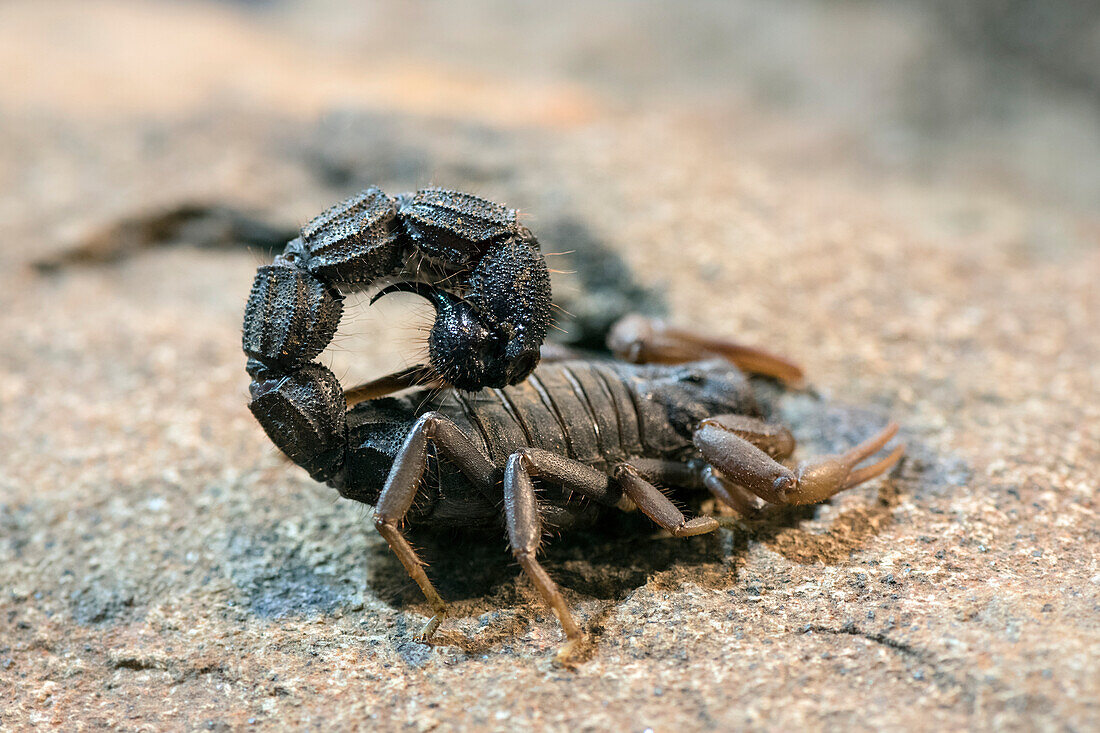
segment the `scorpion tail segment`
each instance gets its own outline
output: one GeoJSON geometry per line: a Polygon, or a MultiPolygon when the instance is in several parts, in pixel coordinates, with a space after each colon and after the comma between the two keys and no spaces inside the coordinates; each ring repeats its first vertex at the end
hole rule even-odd
{"type": "Polygon", "coordinates": [[[341,295],[309,273],[284,258],[278,258],[274,264],[258,268],[246,307],[243,326],[242,347],[247,356],[276,371],[289,372],[306,365],[324,350],[333,337],[342,315],[343,301],[341,295]]]}
{"type": "Polygon", "coordinates": [[[436,309],[436,319],[429,336],[429,364],[442,381],[459,389],[473,391],[486,387],[499,387],[520,382],[538,365],[540,348],[548,330],[550,318],[550,282],[545,263],[538,251],[527,240],[511,239],[487,252],[470,277],[470,288],[467,298],[461,298],[439,287],[416,281],[398,282],[379,291],[370,302],[394,292],[414,293],[430,301],[436,309]]]}
{"type": "Polygon", "coordinates": [[[487,324],[498,333],[503,342],[503,353],[498,369],[504,383],[515,384],[523,381],[538,365],[541,348],[551,321],[551,282],[545,261],[534,238],[528,234],[508,239],[486,252],[471,276],[469,297],[487,324]]]}
{"type": "Polygon", "coordinates": [[[311,363],[289,374],[282,374],[256,369],[250,389],[251,394],[250,409],[269,437],[290,459],[307,470],[316,481],[339,484],[344,470],[347,440],[346,405],[340,386],[334,374],[321,364],[311,363]]]}
{"type": "Polygon", "coordinates": [[[398,197],[399,217],[410,240],[426,255],[458,267],[468,267],[487,249],[490,243],[515,234],[521,230],[515,211],[501,205],[470,194],[441,188],[428,188],[398,197]]]}
{"type": "Polygon", "coordinates": [[[793,387],[801,386],[805,375],[799,366],[785,358],[761,349],[728,340],[712,338],[689,330],[670,327],[662,321],[631,314],[614,325],[608,337],[608,347],[618,358],[635,363],[653,363],[674,364],[716,357],[724,358],[747,372],[773,378],[793,387]]]}
{"type": "Polygon", "coordinates": [[[400,241],[396,202],[377,188],[368,188],[328,209],[305,225],[298,240],[309,270],[324,282],[354,284],[370,283],[399,269],[404,252],[400,241]]]}
{"type": "Polygon", "coordinates": [[[388,294],[396,292],[414,293],[430,301],[436,310],[436,319],[428,338],[430,367],[442,382],[460,389],[475,391],[485,386],[504,387],[503,379],[492,372],[493,366],[501,360],[501,339],[481,322],[473,304],[433,285],[413,281],[395,283],[383,289],[372,298],[371,303],[388,294]]]}

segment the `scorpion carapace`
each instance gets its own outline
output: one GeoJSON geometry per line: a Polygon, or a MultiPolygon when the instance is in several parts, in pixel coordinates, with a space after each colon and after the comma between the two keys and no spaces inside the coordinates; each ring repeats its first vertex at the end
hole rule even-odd
{"type": "Polygon", "coordinates": [[[252,383],[252,411],[276,445],[321,481],[338,474],[342,468],[346,405],[334,374],[314,360],[333,339],[342,314],[344,292],[389,284],[374,299],[393,291],[411,291],[426,297],[436,308],[436,318],[428,339],[429,364],[418,369],[419,378],[468,390],[516,384],[534,370],[551,319],[550,278],[535,236],[517,220],[515,211],[472,195],[443,189],[426,189],[392,198],[372,187],[336,205],[306,224],[273,263],[258,269],[246,307],[242,342],[252,383]]]}
{"type": "Polygon", "coordinates": [[[302,406],[345,402],[329,372],[314,364],[300,369],[279,388],[258,387],[252,409],[281,430],[289,455],[344,496],[374,506],[376,527],[423,591],[434,613],[421,634],[430,637],[445,615],[445,606],[400,527],[501,527],[506,530],[514,556],[561,623],[568,639],[558,658],[568,663],[584,635],[555,584],[535,558],[546,527],[566,529],[595,522],[605,511],[636,508],[678,538],[717,530],[722,519],[709,516],[686,517],[673,500],[708,493],[745,516],[758,512],[762,502],[781,505],[816,503],[885,472],[902,457],[901,445],[876,462],[864,464],[890,441],[898,427],[892,424],[848,452],[787,468],[782,463],[796,448],[788,429],[762,420],[751,383],[739,367],[792,382],[802,378],[797,366],[765,352],[634,317],[613,330],[612,347],[644,365],[612,360],[547,360],[522,383],[470,393],[452,389],[418,390],[393,398],[384,395],[416,384],[413,371],[394,374],[352,391],[362,402],[333,420],[306,419],[302,406]],[[319,468],[314,447],[295,455],[293,445],[323,446],[332,452],[319,468]]]}

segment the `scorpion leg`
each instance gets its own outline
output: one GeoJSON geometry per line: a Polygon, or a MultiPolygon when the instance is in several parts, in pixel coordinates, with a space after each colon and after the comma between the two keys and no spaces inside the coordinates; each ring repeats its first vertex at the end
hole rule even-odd
{"type": "MultiPolygon", "coordinates": [[[[648,488],[639,484],[638,492],[652,497],[651,489],[657,490],[652,484],[692,489],[707,488],[716,498],[737,510],[742,516],[750,516],[757,511],[756,498],[744,489],[730,482],[715,469],[707,464],[694,461],[688,463],[656,459],[634,458],[628,465],[641,476],[642,482],[651,484],[648,488]]],[[[663,493],[658,490],[662,498],[653,497],[653,501],[663,507],[662,517],[673,519],[678,527],[683,516],[678,517],[668,509],[663,493]]],[[[659,523],[664,528],[672,532],[674,527],[659,523]]],[[[656,522],[655,516],[646,512],[656,522]]],[[[635,506],[642,507],[635,500],[635,506]]]]}
{"type": "Polygon", "coordinates": [[[717,470],[711,466],[707,465],[702,469],[700,478],[704,487],[718,500],[737,511],[743,518],[754,518],[760,511],[759,499],[742,487],[730,481],[717,470]]]}
{"type": "Polygon", "coordinates": [[[434,613],[418,636],[422,639],[430,637],[438,627],[446,612],[446,606],[424,571],[422,562],[399,528],[415,497],[419,483],[426,469],[428,441],[432,441],[439,453],[453,461],[464,474],[477,486],[491,486],[495,481],[495,470],[491,462],[455,424],[438,413],[430,412],[420,417],[410,431],[395,459],[375,509],[375,525],[410,575],[421,588],[434,613]]]}
{"type": "Polygon", "coordinates": [[[567,638],[566,644],[559,650],[557,658],[560,663],[567,664],[583,638],[583,633],[573,617],[557,586],[536,558],[541,539],[542,523],[532,478],[536,476],[605,502],[610,500],[608,477],[590,466],[559,456],[544,450],[527,448],[517,451],[510,456],[505,469],[503,485],[506,520],[510,544],[513,554],[544,600],[559,620],[567,638]]]}
{"type": "Polygon", "coordinates": [[[644,479],[658,485],[678,487],[688,489],[697,489],[703,488],[699,469],[690,462],[672,461],[657,459],[633,458],[628,462],[644,479]]]}
{"type": "Polygon", "coordinates": [[[434,389],[442,386],[435,373],[430,367],[423,365],[417,365],[412,367],[377,378],[365,383],[344,391],[344,397],[349,408],[362,402],[377,399],[412,387],[426,387],[434,389]]]}
{"type": "MultiPolygon", "coordinates": [[[[743,517],[751,517],[759,511],[758,503],[759,499],[743,488],[726,479],[718,470],[708,464],[698,461],[683,462],[654,459],[632,459],[630,465],[648,481],[659,486],[669,486],[687,489],[708,489],[716,499],[733,508],[743,517]]],[[[724,519],[717,518],[720,524],[724,519]]]]}
{"type": "Polygon", "coordinates": [[[728,340],[714,338],[689,330],[672,327],[662,321],[632,314],[619,320],[612,328],[608,338],[608,346],[618,359],[634,363],[651,363],[676,364],[718,357],[726,359],[746,372],[774,378],[792,386],[800,386],[805,376],[799,366],[785,358],[762,349],[728,340]]]}
{"type": "Polygon", "coordinates": [[[843,454],[802,463],[793,471],[777,462],[776,457],[754,444],[754,438],[766,446],[782,446],[784,440],[776,441],[775,436],[744,435],[750,424],[743,416],[719,415],[703,421],[693,434],[693,441],[706,460],[715,466],[732,482],[746,488],[769,503],[780,505],[798,505],[818,503],[841,491],[855,486],[884,473],[900,459],[904,452],[904,445],[897,446],[889,455],[875,463],[859,468],[860,464],[883,448],[898,431],[897,423],[892,423],[879,433],[843,454]]]}
{"type": "Polygon", "coordinates": [[[673,536],[682,538],[711,532],[719,527],[717,520],[709,516],[703,516],[687,519],[675,504],[653,484],[644,478],[638,468],[628,463],[623,463],[616,466],[613,473],[614,480],[641,511],[662,528],[670,532],[673,536]]]}

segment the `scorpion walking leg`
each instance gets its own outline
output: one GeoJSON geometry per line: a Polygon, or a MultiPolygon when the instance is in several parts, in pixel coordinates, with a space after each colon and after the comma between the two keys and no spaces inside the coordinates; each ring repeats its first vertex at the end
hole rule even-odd
{"type": "Polygon", "coordinates": [[[583,635],[557,586],[539,563],[536,556],[541,539],[542,522],[531,476],[537,476],[605,502],[609,497],[609,483],[606,475],[584,464],[538,449],[523,449],[511,455],[505,469],[503,485],[506,518],[510,544],[513,554],[544,600],[557,617],[568,639],[557,655],[559,662],[568,663],[583,635]]]}
{"type": "Polygon", "coordinates": [[[851,488],[885,472],[899,460],[904,452],[904,445],[897,446],[888,456],[873,464],[857,468],[864,461],[882,449],[897,432],[898,424],[892,423],[881,432],[842,455],[825,457],[816,461],[802,463],[793,472],[775,460],[785,449],[782,440],[760,435],[746,434],[746,422],[743,416],[721,415],[703,421],[693,434],[693,441],[706,460],[717,468],[732,482],[746,488],[769,503],[781,505],[797,505],[818,503],[845,489],[851,488]],[[769,447],[780,452],[773,456],[765,449],[769,447]],[[764,443],[765,450],[754,444],[754,440],[764,443]]]}
{"type": "Polygon", "coordinates": [[[700,476],[703,486],[718,500],[737,511],[743,518],[754,518],[760,510],[759,499],[742,487],[730,481],[717,470],[707,464],[700,472],[700,476]]]}
{"type": "MultiPolygon", "coordinates": [[[[673,486],[688,489],[697,489],[706,488],[719,500],[732,507],[745,517],[754,516],[759,510],[757,503],[759,499],[743,488],[731,482],[709,464],[693,465],[697,462],[687,463],[654,459],[632,459],[630,464],[645,480],[658,485],[673,486]]],[[[724,518],[718,517],[717,521],[722,524],[724,518]]],[[[765,425],[770,428],[776,426],[765,425]]]]}
{"type": "Polygon", "coordinates": [[[412,367],[380,377],[344,391],[344,397],[349,409],[359,403],[380,398],[413,387],[420,387],[437,388],[442,386],[432,369],[424,365],[417,365],[412,367]]]}
{"type": "Polygon", "coordinates": [[[419,418],[408,435],[395,459],[375,509],[375,525],[397,556],[408,573],[419,585],[433,610],[433,616],[418,635],[423,639],[430,637],[443,619],[446,609],[444,602],[424,572],[423,563],[398,527],[412,504],[427,464],[427,446],[430,439],[441,454],[454,461],[461,471],[477,486],[492,485],[495,479],[493,465],[455,424],[438,413],[429,412],[419,418]]]}
{"type": "Polygon", "coordinates": [[[644,479],[658,485],[678,487],[688,489],[698,489],[703,487],[698,469],[690,463],[657,459],[637,458],[631,458],[630,464],[644,479]]]}
{"type": "Polygon", "coordinates": [[[613,475],[614,480],[623,490],[626,496],[632,500],[637,507],[658,525],[676,537],[688,537],[714,531],[719,525],[715,518],[708,516],[700,516],[688,520],[676,505],[655,486],[644,478],[638,468],[628,463],[616,465],[613,475]]]}
{"type": "Polygon", "coordinates": [[[617,358],[634,363],[676,364],[718,357],[728,360],[744,371],[774,378],[792,386],[800,386],[804,378],[803,370],[796,364],[785,358],[762,349],[728,340],[710,337],[690,330],[672,327],[662,321],[632,314],[619,320],[612,328],[608,338],[608,346],[617,358]]]}

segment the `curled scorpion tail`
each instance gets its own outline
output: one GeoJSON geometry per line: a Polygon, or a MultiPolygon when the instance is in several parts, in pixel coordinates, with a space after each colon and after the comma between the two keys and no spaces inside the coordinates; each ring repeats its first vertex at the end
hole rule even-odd
{"type": "Polygon", "coordinates": [[[377,188],[368,188],[330,208],[302,227],[301,236],[291,241],[271,265],[258,268],[245,311],[242,341],[252,379],[250,409],[271,439],[287,457],[307,470],[314,479],[339,487],[343,486],[347,451],[347,404],[337,378],[328,368],[314,361],[333,339],[343,312],[343,297],[336,286],[366,287],[397,272],[406,253],[400,238],[396,202],[377,188]]]}
{"type": "Polygon", "coordinates": [[[316,479],[342,487],[348,449],[347,402],[334,374],[315,360],[333,339],[343,311],[343,296],[338,288],[363,289],[396,278],[420,279],[419,269],[409,265],[427,257],[439,262],[449,274],[444,281],[400,285],[382,291],[404,290],[430,296],[438,312],[428,346],[434,376],[468,390],[517,383],[534,370],[549,318],[551,285],[535,236],[518,222],[515,211],[467,194],[441,189],[427,189],[395,199],[371,187],[331,207],[304,226],[272,264],[258,269],[245,311],[242,342],[252,380],[250,409],[275,444],[316,479]]]}
{"type": "Polygon", "coordinates": [[[293,461],[307,470],[315,480],[340,482],[346,454],[346,405],[338,380],[329,369],[312,361],[331,342],[342,313],[342,299],[339,293],[282,256],[272,265],[259,268],[246,307],[242,340],[243,349],[248,357],[248,372],[252,376],[250,409],[274,443],[293,461]]]}

